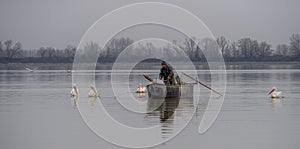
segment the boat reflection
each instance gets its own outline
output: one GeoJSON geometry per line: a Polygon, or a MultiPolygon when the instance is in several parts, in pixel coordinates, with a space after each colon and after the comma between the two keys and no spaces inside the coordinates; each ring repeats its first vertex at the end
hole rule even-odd
{"type": "Polygon", "coordinates": [[[161,111],[160,112],[160,118],[161,122],[167,121],[169,119],[173,119],[174,117],[174,113],[176,108],[178,107],[179,103],[179,98],[166,98],[165,100],[157,110],[161,111]]]}
{"type": "Polygon", "coordinates": [[[176,108],[177,108],[179,104],[180,98],[149,98],[147,103],[147,107],[150,112],[146,114],[148,114],[150,116],[159,116],[162,123],[163,122],[167,120],[167,119],[172,118],[176,108]],[[153,111],[149,110],[151,109],[155,109],[153,111]]]}
{"type": "Polygon", "coordinates": [[[146,117],[148,122],[152,121],[153,123],[158,122],[160,125],[162,138],[166,139],[177,132],[180,129],[188,122],[190,117],[192,116],[195,109],[195,107],[193,103],[193,98],[148,98],[147,107],[148,112],[146,117]]]}

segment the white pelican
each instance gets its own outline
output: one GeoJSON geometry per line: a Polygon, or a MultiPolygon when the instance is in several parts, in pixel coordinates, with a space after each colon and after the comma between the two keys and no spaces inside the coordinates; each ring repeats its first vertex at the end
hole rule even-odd
{"type": "Polygon", "coordinates": [[[268,95],[271,95],[271,98],[279,98],[283,97],[282,94],[282,92],[281,91],[277,91],[277,88],[275,87],[273,87],[271,91],[269,91],[268,95]]]}
{"type": "Polygon", "coordinates": [[[37,67],[36,67],[32,69],[25,67],[24,67],[26,70],[30,72],[35,72],[33,71],[37,70],[37,67]]]}
{"type": "Polygon", "coordinates": [[[74,97],[79,95],[78,89],[77,89],[76,85],[74,85],[71,91],[71,96],[74,97]]]}
{"type": "Polygon", "coordinates": [[[146,87],[143,87],[141,83],[140,82],[136,91],[136,93],[145,93],[146,91],[146,87]]]}
{"type": "Polygon", "coordinates": [[[95,87],[91,86],[90,87],[91,89],[89,93],[88,94],[89,97],[99,97],[100,95],[96,89],[95,87]]]}

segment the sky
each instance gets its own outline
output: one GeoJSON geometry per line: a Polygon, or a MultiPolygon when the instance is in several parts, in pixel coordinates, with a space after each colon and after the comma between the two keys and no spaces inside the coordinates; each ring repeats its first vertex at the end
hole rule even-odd
{"type": "MultiPolygon", "coordinates": [[[[25,49],[35,49],[44,46],[50,46],[58,48],[63,48],[69,45],[77,46],[83,35],[91,25],[101,17],[107,13],[122,6],[145,1],[141,0],[0,0],[0,41],[11,39],[15,41],[20,41],[25,49]]],[[[216,37],[222,36],[226,37],[229,41],[235,41],[245,37],[249,37],[261,41],[266,41],[275,47],[278,44],[289,42],[289,37],[294,33],[300,33],[300,8],[300,0],[206,0],[156,0],[156,2],[161,2],[173,4],[183,8],[191,12],[201,19],[208,27],[216,37]]]]}

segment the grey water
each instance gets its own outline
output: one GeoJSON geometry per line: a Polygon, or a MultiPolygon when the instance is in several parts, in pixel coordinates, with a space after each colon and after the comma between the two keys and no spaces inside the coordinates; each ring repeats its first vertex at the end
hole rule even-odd
{"type": "MultiPolygon", "coordinates": [[[[87,148],[122,148],[106,141],[94,133],[86,124],[82,118],[77,103],[81,101],[87,103],[91,111],[98,108],[97,104],[100,100],[112,117],[125,124],[134,127],[147,127],[155,125],[160,125],[160,137],[164,139],[174,134],[182,125],[188,121],[188,117],[192,116],[191,120],[183,130],[175,138],[152,148],[211,148],[215,149],[224,148],[260,148],[264,149],[299,148],[300,126],[300,73],[299,64],[293,64],[275,65],[263,67],[259,65],[243,66],[227,65],[227,87],[223,106],[217,119],[205,134],[198,134],[198,128],[207,104],[210,92],[199,85],[195,86],[195,90],[200,90],[198,103],[191,99],[183,99],[167,101],[150,112],[143,114],[137,114],[128,110],[120,105],[111,91],[111,78],[109,70],[100,70],[95,72],[95,82],[101,98],[87,98],[87,92],[80,92],[80,99],[70,98],[70,92],[72,85],[72,75],[63,70],[51,69],[39,69],[34,72],[19,69],[0,69],[0,147],[4,149],[39,149],[70,148],[74,149],[87,148]],[[283,92],[284,98],[276,99],[270,99],[267,93],[274,85],[283,92]]],[[[149,74],[154,77],[159,71],[155,70],[140,70],[132,72],[129,79],[131,94],[127,91],[123,94],[132,96],[119,97],[128,99],[131,97],[142,102],[147,102],[146,106],[140,106],[144,110],[153,106],[158,106],[156,102],[148,98],[147,94],[135,94],[134,92],[139,83],[148,84],[147,80],[143,79],[142,74],[149,74]]],[[[199,80],[210,84],[210,71],[198,69],[199,80]]],[[[83,72],[82,76],[90,75],[90,72],[83,72]]],[[[186,78],[185,81],[192,82],[186,78]]]]}

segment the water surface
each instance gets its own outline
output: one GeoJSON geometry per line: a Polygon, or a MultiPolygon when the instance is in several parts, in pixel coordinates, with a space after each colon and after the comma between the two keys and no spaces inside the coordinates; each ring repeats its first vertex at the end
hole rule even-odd
{"type": "MultiPolygon", "coordinates": [[[[109,113],[117,120],[127,125],[137,127],[146,127],[160,124],[162,138],[167,138],[186,122],[189,115],[196,109],[197,110],[191,121],[183,131],[176,138],[154,148],[254,148],[270,148],[274,149],[289,148],[299,148],[300,126],[300,100],[299,96],[300,86],[300,70],[297,66],[284,64],[266,69],[254,68],[243,70],[239,68],[227,70],[227,90],[224,103],[220,114],[217,120],[205,134],[198,134],[198,129],[209,95],[205,88],[196,85],[195,89],[200,89],[199,105],[192,99],[184,99],[168,101],[161,105],[153,111],[146,114],[137,114],[127,110],[118,103],[110,89],[110,71],[100,70],[96,72],[96,84],[101,95],[100,99],[109,113]],[[266,94],[274,85],[284,93],[284,99],[271,99],[266,94]]],[[[69,96],[72,84],[72,77],[64,70],[39,70],[31,73],[24,70],[0,70],[0,142],[1,148],[10,149],[20,148],[24,149],[47,148],[121,148],[105,141],[97,136],[90,130],[82,119],[77,108],[77,101],[69,96]]],[[[131,73],[130,82],[130,90],[134,91],[138,83],[149,83],[141,75],[145,73],[153,76],[159,71],[155,70],[141,70],[131,73]]],[[[133,94],[135,100],[140,100],[148,103],[145,109],[158,104],[147,98],[147,94],[133,94]]],[[[199,70],[199,80],[210,83],[209,71],[199,70]]],[[[88,102],[91,110],[96,107],[97,99],[87,98],[84,102],[88,102]]],[[[83,73],[82,75],[90,75],[90,73],[83,73]]],[[[82,97],[88,93],[81,93],[82,97]]],[[[186,78],[186,81],[192,82],[186,78]]]]}

